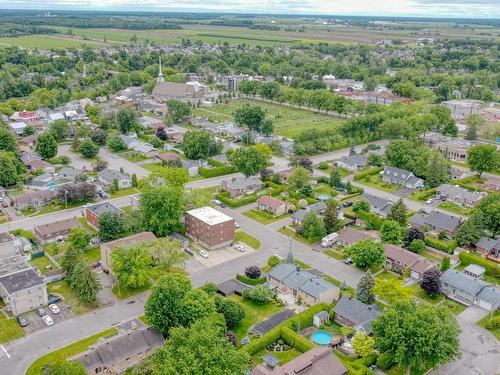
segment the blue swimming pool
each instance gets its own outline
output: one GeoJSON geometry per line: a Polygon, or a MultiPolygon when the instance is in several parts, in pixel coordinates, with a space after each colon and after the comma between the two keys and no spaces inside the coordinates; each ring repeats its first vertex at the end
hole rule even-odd
{"type": "Polygon", "coordinates": [[[318,194],[317,197],[318,200],[322,201],[326,201],[330,199],[330,195],[326,194],[318,194]]]}
{"type": "Polygon", "coordinates": [[[311,335],[311,340],[315,343],[321,345],[328,345],[331,341],[333,337],[333,335],[323,330],[318,330],[311,335]]]}

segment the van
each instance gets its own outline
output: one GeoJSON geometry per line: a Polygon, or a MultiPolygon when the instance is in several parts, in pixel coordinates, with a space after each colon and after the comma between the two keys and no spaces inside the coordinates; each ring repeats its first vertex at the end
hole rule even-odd
{"type": "Polygon", "coordinates": [[[339,234],[334,232],[324,237],[321,242],[321,247],[326,248],[331,246],[335,244],[339,235],[337,235],[339,234]]]}

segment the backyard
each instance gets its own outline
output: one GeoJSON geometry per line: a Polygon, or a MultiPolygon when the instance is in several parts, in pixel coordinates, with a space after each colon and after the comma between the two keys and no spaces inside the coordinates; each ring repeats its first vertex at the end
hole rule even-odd
{"type": "MultiPolygon", "coordinates": [[[[495,328],[487,328],[487,325],[490,320],[490,316],[488,313],[488,315],[481,319],[477,324],[484,328],[488,330],[500,341],[500,326],[495,328]]],[[[493,319],[500,319],[500,311],[497,310],[493,315],[493,319]]]]}
{"type": "Polygon", "coordinates": [[[396,191],[401,189],[401,186],[389,183],[383,181],[381,176],[378,174],[376,175],[368,176],[364,178],[357,181],[358,182],[364,185],[380,190],[391,193],[396,192],[396,191]]]}
{"type": "Polygon", "coordinates": [[[57,294],[62,296],[65,304],[69,304],[71,306],[71,310],[77,315],[85,313],[93,309],[81,302],[71,289],[66,280],[61,280],[59,281],[48,284],[48,292],[53,294],[57,294]]]}
{"type": "Polygon", "coordinates": [[[32,265],[36,267],[41,273],[45,273],[51,271],[51,270],[56,268],[50,260],[45,256],[41,256],[30,260],[32,264],[32,265]]]}
{"type": "Polygon", "coordinates": [[[468,216],[471,215],[474,209],[451,202],[446,201],[439,204],[438,207],[444,210],[449,211],[456,214],[468,216]]]}
{"type": "Polygon", "coordinates": [[[243,214],[248,217],[264,225],[272,223],[277,221],[282,220],[290,216],[290,214],[285,214],[278,216],[274,216],[273,214],[260,210],[256,209],[252,209],[250,210],[243,213],[243,214]]]}

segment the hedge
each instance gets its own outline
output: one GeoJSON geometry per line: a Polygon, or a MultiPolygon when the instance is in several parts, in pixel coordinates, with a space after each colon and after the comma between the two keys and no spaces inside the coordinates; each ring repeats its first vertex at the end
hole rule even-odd
{"type": "Polygon", "coordinates": [[[453,254],[454,250],[458,246],[456,241],[454,240],[449,242],[441,240],[438,239],[430,236],[425,236],[425,244],[430,247],[440,250],[449,254],[453,254]]]}
{"type": "Polygon", "coordinates": [[[236,208],[249,204],[256,202],[259,197],[259,196],[255,194],[239,199],[234,199],[230,198],[228,193],[227,192],[221,192],[223,193],[218,193],[215,197],[222,202],[232,208],[236,208]]]}
{"type": "Polygon", "coordinates": [[[266,278],[264,277],[260,277],[256,279],[249,278],[249,277],[243,274],[237,274],[236,277],[237,280],[245,284],[253,286],[263,284],[266,282],[266,278]]]}
{"type": "Polygon", "coordinates": [[[500,267],[492,262],[485,259],[479,256],[474,254],[466,253],[463,252],[459,254],[459,259],[462,264],[466,266],[470,264],[476,264],[481,266],[485,268],[486,274],[493,277],[500,276],[500,267]]]}
{"type": "Polygon", "coordinates": [[[379,167],[377,168],[369,169],[365,171],[362,171],[358,173],[354,176],[354,180],[357,181],[364,179],[365,177],[374,175],[384,170],[384,167],[379,167]]]}
{"type": "Polygon", "coordinates": [[[362,211],[358,211],[356,214],[358,218],[364,221],[366,226],[366,229],[373,230],[380,230],[380,229],[384,223],[385,220],[381,217],[375,213],[362,211]]]}
{"type": "Polygon", "coordinates": [[[281,338],[281,326],[278,326],[269,331],[257,339],[252,341],[248,344],[243,347],[243,350],[251,355],[252,355],[267,347],[269,345],[281,338]]]}
{"type": "Polygon", "coordinates": [[[295,331],[299,328],[299,321],[300,323],[300,329],[305,328],[311,326],[313,323],[313,316],[317,313],[321,311],[328,311],[328,305],[323,303],[323,304],[316,305],[309,308],[291,318],[286,322],[286,326],[290,328],[295,331]]]}
{"type": "Polygon", "coordinates": [[[237,172],[236,168],[229,166],[224,165],[224,166],[213,167],[213,168],[200,167],[198,172],[200,176],[207,178],[223,176],[224,175],[235,173],[237,172]]]}
{"type": "Polygon", "coordinates": [[[281,336],[288,344],[292,346],[297,350],[303,353],[308,351],[313,348],[313,344],[309,340],[304,337],[293,331],[289,328],[284,326],[285,327],[281,327],[281,336]]]}
{"type": "Polygon", "coordinates": [[[387,370],[391,368],[393,366],[394,362],[392,356],[387,352],[381,354],[378,358],[376,362],[376,366],[380,369],[383,370],[387,370]]]}

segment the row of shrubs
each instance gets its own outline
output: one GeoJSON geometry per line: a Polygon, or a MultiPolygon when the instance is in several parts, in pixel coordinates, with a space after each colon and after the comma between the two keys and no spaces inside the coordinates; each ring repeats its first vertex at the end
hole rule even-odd
{"type": "Polygon", "coordinates": [[[201,177],[208,178],[217,177],[229,174],[236,173],[237,171],[236,167],[224,165],[223,166],[219,166],[211,168],[204,167],[200,167],[198,172],[201,177]]]}
{"type": "Polygon", "coordinates": [[[244,274],[237,274],[236,277],[237,280],[245,284],[253,286],[263,284],[266,282],[266,278],[264,277],[258,277],[260,278],[253,279],[244,274]]]}
{"type": "MultiPolygon", "coordinates": [[[[232,208],[236,208],[256,202],[260,195],[255,194],[247,196],[242,198],[236,199],[230,198],[229,193],[227,192],[221,192],[216,194],[216,198],[228,206],[232,208]]],[[[274,188],[270,191],[272,196],[276,196],[280,194],[284,190],[284,186],[277,185],[270,182],[266,182],[263,186],[266,187],[270,187],[274,188]]]]}
{"type": "Polygon", "coordinates": [[[366,229],[371,230],[380,230],[380,229],[384,223],[385,220],[380,216],[374,213],[370,212],[362,211],[358,211],[356,214],[357,218],[358,218],[364,221],[366,226],[366,229]]]}
{"type": "Polygon", "coordinates": [[[458,245],[456,241],[455,240],[449,241],[444,241],[431,236],[425,236],[425,244],[428,246],[441,251],[445,252],[452,255],[455,249],[458,245]]]}
{"type": "Polygon", "coordinates": [[[354,179],[355,181],[359,181],[369,176],[375,175],[384,170],[384,167],[380,167],[376,168],[370,169],[363,171],[359,172],[355,174],[354,179]]]}
{"type": "Polygon", "coordinates": [[[459,254],[459,259],[462,264],[466,266],[470,264],[476,264],[484,267],[487,275],[495,277],[500,276],[500,267],[485,259],[480,256],[473,254],[463,252],[459,254]]]}
{"type": "Polygon", "coordinates": [[[295,331],[301,328],[305,328],[311,326],[313,323],[313,319],[314,315],[322,311],[328,311],[328,304],[320,304],[311,307],[298,314],[291,318],[286,321],[286,326],[290,328],[295,331]]]}
{"type": "Polygon", "coordinates": [[[365,375],[369,373],[369,369],[368,367],[376,363],[377,359],[376,355],[371,355],[358,359],[354,359],[345,355],[338,350],[335,349],[334,352],[341,360],[344,365],[347,369],[349,375],[365,375]]]}

